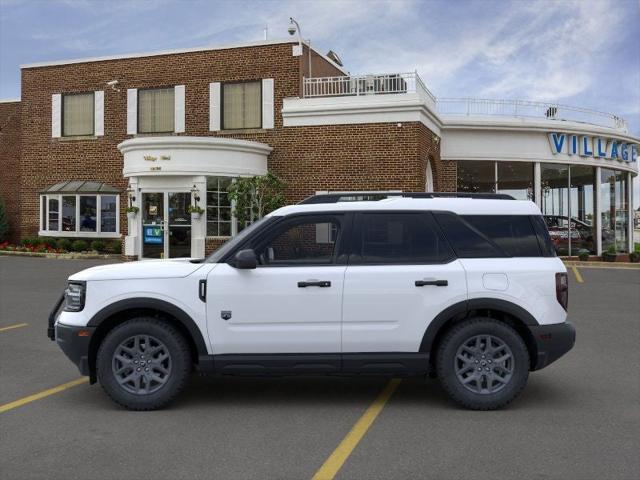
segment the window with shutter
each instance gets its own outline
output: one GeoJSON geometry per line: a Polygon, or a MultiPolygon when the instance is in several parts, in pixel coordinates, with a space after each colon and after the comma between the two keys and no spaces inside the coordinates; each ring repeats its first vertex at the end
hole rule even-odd
{"type": "Polygon", "coordinates": [[[223,85],[222,94],[222,129],[252,129],[261,128],[262,124],[262,82],[245,82],[241,83],[229,83],[223,85]]]}

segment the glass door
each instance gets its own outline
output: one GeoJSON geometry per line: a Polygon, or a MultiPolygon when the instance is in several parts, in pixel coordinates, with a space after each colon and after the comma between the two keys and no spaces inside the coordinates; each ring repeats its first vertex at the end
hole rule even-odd
{"type": "Polygon", "coordinates": [[[182,192],[168,192],[168,202],[167,200],[168,210],[168,258],[191,257],[191,214],[186,212],[191,200],[191,194],[182,192]]]}
{"type": "Polygon", "coordinates": [[[165,193],[147,193],[142,193],[142,243],[141,258],[158,259],[165,258],[165,197],[165,193]]]}

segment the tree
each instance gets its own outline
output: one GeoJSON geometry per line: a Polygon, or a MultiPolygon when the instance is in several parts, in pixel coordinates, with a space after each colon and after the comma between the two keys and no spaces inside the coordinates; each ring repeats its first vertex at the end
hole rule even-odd
{"type": "Polygon", "coordinates": [[[244,177],[236,179],[228,188],[228,196],[234,203],[234,207],[233,212],[239,223],[243,225],[250,221],[262,218],[263,216],[284,205],[286,200],[283,192],[286,184],[276,176],[269,171],[266,175],[262,176],[244,177]]]}
{"type": "Polygon", "coordinates": [[[4,202],[2,198],[0,198],[0,242],[1,242],[7,239],[9,231],[9,224],[7,216],[4,202]]]}

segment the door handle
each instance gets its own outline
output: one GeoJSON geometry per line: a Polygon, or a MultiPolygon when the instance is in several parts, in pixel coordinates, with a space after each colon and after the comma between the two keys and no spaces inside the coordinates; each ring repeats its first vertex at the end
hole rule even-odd
{"type": "Polygon", "coordinates": [[[428,286],[436,286],[440,287],[444,286],[448,286],[448,280],[423,279],[425,280],[416,280],[415,283],[416,288],[417,287],[428,286]]]}
{"type": "Polygon", "coordinates": [[[299,281],[297,284],[299,288],[300,288],[313,287],[311,286],[325,288],[332,286],[330,281],[325,281],[309,280],[307,281],[299,281]]]}

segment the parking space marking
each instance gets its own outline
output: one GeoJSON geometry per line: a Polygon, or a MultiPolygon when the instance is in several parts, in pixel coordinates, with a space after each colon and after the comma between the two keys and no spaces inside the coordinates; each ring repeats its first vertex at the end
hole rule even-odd
{"type": "Polygon", "coordinates": [[[392,379],[355,424],[338,446],[315,474],[311,480],[332,480],[341,468],[347,459],[364,436],[397,388],[401,381],[400,379],[392,379]]]}
{"type": "Polygon", "coordinates": [[[578,283],[584,283],[584,282],[583,278],[578,270],[578,269],[575,265],[571,267],[573,271],[576,279],[578,283]]]}
{"type": "Polygon", "coordinates": [[[0,332],[4,332],[5,331],[14,329],[24,327],[28,325],[27,323],[19,323],[21,324],[16,324],[5,327],[1,327],[0,330],[0,332]]]}
{"type": "Polygon", "coordinates": [[[0,413],[2,413],[22,406],[32,402],[49,396],[63,391],[78,385],[84,384],[88,382],[88,377],[82,377],[75,380],[31,395],[12,402],[0,405],[0,413]]]}

